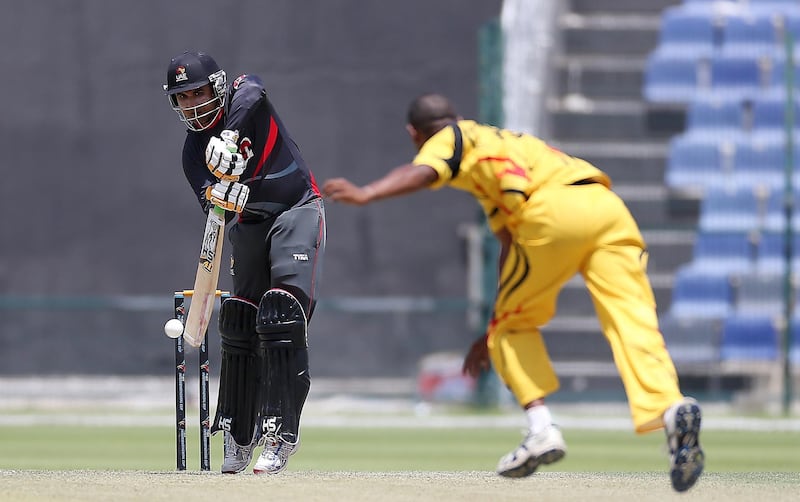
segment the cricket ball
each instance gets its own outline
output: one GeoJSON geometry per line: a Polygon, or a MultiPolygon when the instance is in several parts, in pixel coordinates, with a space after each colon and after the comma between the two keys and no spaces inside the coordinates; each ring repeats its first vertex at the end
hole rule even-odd
{"type": "Polygon", "coordinates": [[[164,327],[164,331],[166,335],[170,338],[176,338],[180,337],[183,333],[184,327],[180,320],[176,319],[170,319],[165,323],[164,327]]]}

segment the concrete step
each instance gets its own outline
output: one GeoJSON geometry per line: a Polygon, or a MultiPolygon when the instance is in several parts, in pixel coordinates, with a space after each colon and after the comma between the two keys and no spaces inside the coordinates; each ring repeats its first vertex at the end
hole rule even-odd
{"type": "Polygon", "coordinates": [[[572,95],[583,96],[592,99],[640,99],[642,95],[645,59],[637,57],[572,56],[559,58],[555,63],[556,69],[556,87],[561,96],[572,95]]]}
{"type": "Polygon", "coordinates": [[[560,17],[559,24],[561,31],[561,42],[564,52],[568,54],[573,54],[606,56],[611,55],[644,56],[654,49],[658,42],[660,22],[660,14],[611,14],[597,13],[586,15],[570,12],[560,17]]]}
{"type": "Polygon", "coordinates": [[[566,96],[562,99],[554,98],[549,100],[547,105],[549,117],[551,135],[561,141],[611,140],[620,141],[639,141],[657,139],[665,142],[674,135],[673,131],[652,130],[648,125],[648,107],[640,100],[587,99],[580,96],[566,96]]]}
{"type": "Polygon", "coordinates": [[[585,159],[606,172],[612,179],[615,184],[658,184],[663,183],[668,145],[665,140],[653,140],[636,142],[629,141],[607,142],[588,141],[578,142],[550,141],[552,145],[573,156],[585,159]]]}
{"type": "MultiPolygon", "coordinates": [[[[622,197],[634,217],[642,229],[650,229],[671,228],[683,230],[688,230],[696,228],[697,222],[697,202],[693,208],[681,206],[679,211],[675,209],[675,202],[670,191],[662,184],[650,185],[624,185],[618,184],[614,186],[614,191],[622,197]]],[[[680,199],[680,204],[687,204],[688,200],[680,199]]]]}

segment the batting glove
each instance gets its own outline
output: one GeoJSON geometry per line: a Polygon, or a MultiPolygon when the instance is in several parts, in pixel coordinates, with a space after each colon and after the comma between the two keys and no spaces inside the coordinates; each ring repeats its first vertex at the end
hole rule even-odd
{"type": "Polygon", "coordinates": [[[249,195],[249,187],[241,183],[225,181],[220,181],[215,184],[208,186],[205,193],[206,199],[215,205],[220,207],[227,211],[233,211],[237,213],[241,213],[245,206],[249,195]]]}
{"type": "Polygon", "coordinates": [[[230,139],[232,135],[226,135],[229,131],[223,131],[222,137],[211,137],[207,145],[205,153],[206,163],[209,169],[219,180],[232,182],[237,181],[244,171],[246,166],[247,161],[242,154],[238,152],[238,148],[235,142],[230,139]]]}

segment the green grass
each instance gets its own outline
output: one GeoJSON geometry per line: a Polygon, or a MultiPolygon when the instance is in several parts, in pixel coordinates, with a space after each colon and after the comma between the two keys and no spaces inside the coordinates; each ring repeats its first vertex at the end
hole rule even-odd
{"type": "MultiPolygon", "coordinates": [[[[498,458],[516,445],[522,437],[517,430],[499,429],[322,428],[307,427],[303,429],[302,447],[292,460],[289,470],[386,472],[391,471],[492,471],[498,458]]],[[[55,425],[50,427],[0,427],[0,469],[73,470],[173,470],[175,466],[174,430],[168,427],[68,427],[55,425]]],[[[569,450],[566,458],[551,469],[566,472],[640,472],[665,471],[667,457],[661,432],[637,437],[632,432],[610,431],[564,430],[569,450]]],[[[800,434],[793,432],[712,431],[704,431],[701,439],[707,456],[707,472],[800,472],[800,434]]],[[[199,470],[197,427],[188,429],[189,470],[199,470]]],[[[218,435],[212,438],[212,469],[217,470],[221,462],[222,438],[218,435]]]]}

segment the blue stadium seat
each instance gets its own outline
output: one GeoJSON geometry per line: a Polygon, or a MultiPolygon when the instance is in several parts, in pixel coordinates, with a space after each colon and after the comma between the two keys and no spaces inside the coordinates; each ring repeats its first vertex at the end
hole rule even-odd
{"type": "Polygon", "coordinates": [[[764,273],[754,272],[737,275],[733,279],[735,294],[735,311],[737,315],[763,315],[774,316],[782,314],[785,310],[784,301],[784,276],[779,273],[764,273]]]}
{"type": "MultiPolygon", "coordinates": [[[[782,144],[785,142],[786,119],[787,101],[781,97],[773,93],[768,93],[753,101],[753,117],[751,135],[755,140],[763,143],[782,144]]],[[[800,106],[796,100],[794,103],[794,117],[800,117],[800,106]]],[[[795,120],[795,132],[800,126],[800,121],[795,120]]]]}
{"type": "MultiPolygon", "coordinates": [[[[783,58],[770,60],[772,65],[768,82],[770,87],[769,91],[773,93],[781,98],[785,98],[785,94],[776,92],[784,89],[786,85],[786,66],[787,62],[783,58]]],[[[795,88],[800,88],[800,62],[794,64],[794,73],[793,78],[795,88]]],[[[800,20],[798,20],[798,25],[800,25],[800,20]]]]}
{"type": "Polygon", "coordinates": [[[665,57],[684,59],[695,59],[703,57],[709,57],[716,51],[716,44],[719,37],[718,32],[718,24],[714,17],[699,12],[695,13],[677,6],[666,8],[662,15],[659,34],[659,40],[656,50],[660,56],[665,57]]]}
{"type": "Polygon", "coordinates": [[[761,208],[766,206],[766,200],[761,198],[761,191],[755,189],[751,186],[744,185],[730,189],[719,187],[710,187],[706,190],[700,205],[700,210],[698,226],[701,231],[738,231],[743,232],[757,229],[761,226],[763,212],[761,208]]]}
{"type": "Polygon", "coordinates": [[[698,62],[692,59],[667,58],[658,56],[658,51],[654,51],[647,59],[644,77],[643,93],[646,100],[655,103],[688,103],[699,89],[703,87],[698,82],[698,62]]]}
{"type": "Polygon", "coordinates": [[[717,97],[723,97],[730,100],[738,100],[751,99],[767,87],[770,75],[769,68],[763,59],[751,57],[735,53],[724,55],[718,55],[711,60],[711,93],[717,97]]]}
{"type": "Polygon", "coordinates": [[[702,192],[709,186],[724,183],[726,177],[731,178],[732,167],[726,173],[724,159],[720,144],[716,141],[710,141],[706,138],[689,134],[673,138],[670,143],[665,171],[665,181],[667,186],[673,189],[682,189],[695,190],[702,192]]]}
{"type": "MultiPolygon", "coordinates": [[[[756,260],[756,269],[761,273],[782,273],[786,268],[786,264],[785,233],[780,232],[765,232],[760,235],[757,243],[756,260]]],[[[793,271],[800,271],[798,267],[800,264],[800,234],[794,233],[792,240],[791,266],[793,271]]]]}
{"type": "Polygon", "coordinates": [[[722,325],[720,354],[723,361],[733,361],[776,360],[779,354],[778,345],[778,333],[771,316],[732,315],[725,319],[722,325]]]}
{"type": "Polygon", "coordinates": [[[736,145],[733,173],[738,185],[754,187],[761,186],[776,189],[784,185],[784,172],[786,159],[784,146],[778,143],[767,141],[752,141],[748,142],[741,142],[736,145]]]}
{"type": "Polygon", "coordinates": [[[737,100],[719,99],[715,97],[702,97],[698,97],[690,102],[687,111],[687,128],[694,137],[707,137],[711,139],[732,138],[743,133],[743,108],[741,102],[737,100]]]}
{"type": "Polygon", "coordinates": [[[661,317],[659,321],[660,328],[671,357],[676,364],[687,363],[706,363],[718,361],[720,356],[719,352],[721,319],[690,317],[678,318],[668,314],[661,317]]]}
{"type": "Polygon", "coordinates": [[[675,319],[700,318],[722,319],[733,311],[733,292],[730,281],[726,275],[712,274],[690,268],[682,268],[676,273],[674,286],[672,290],[672,302],[669,309],[669,315],[675,319]]]}
{"type": "Polygon", "coordinates": [[[755,268],[755,244],[751,239],[750,232],[707,232],[701,231],[697,234],[693,249],[692,260],[683,267],[711,275],[726,275],[749,272],[755,268]]]}
{"type": "MultiPolygon", "coordinates": [[[[764,222],[764,228],[765,232],[782,234],[786,229],[786,218],[785,195],[782,185],[771,190],[767,198],[766,211],[764,222]]],[[[794,232],[800,232],[800,204],[796,201],[800,200],[800,193],[795,187],[792,197],[791,217],[792,227],[794,232]]]]}
{"type": "Polygon", "coordinates": [[[745,56],[767,56],[771,57],[779,54],[782,49],[779,39],[779,33],[773,16],[758,15],[754,12],[746,12],[741,15],[730,16],[726,18],[722,29],[723,37],[721,48],[722,53],[740,57],[745,56]]]}

